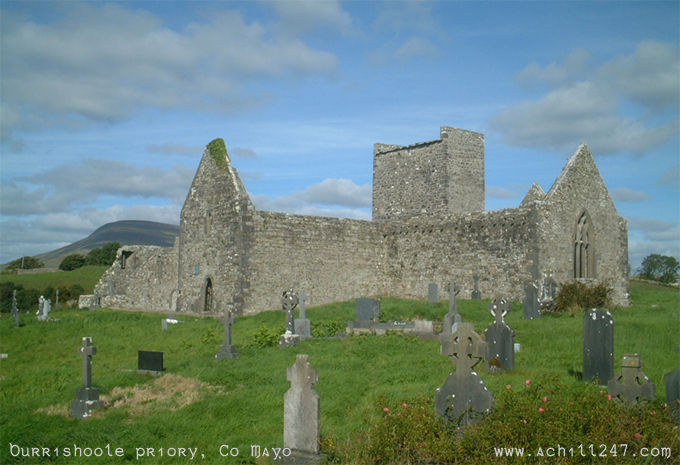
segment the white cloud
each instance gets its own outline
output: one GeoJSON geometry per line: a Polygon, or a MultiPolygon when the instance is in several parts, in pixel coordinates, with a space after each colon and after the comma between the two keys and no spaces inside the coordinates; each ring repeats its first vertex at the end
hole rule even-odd
{"type": "Polygon", "coordinates": [[[495,186],[486,186],[486,195],[497,198],[513,198],[518,197],[518,194],[510,190],[503,188],[495,186]]]}
{"type": "Polygon", "coordinates": [[[501,134],[506,143],[518,146],[548,149],[563,152],[573,150],[578,144],[586,141],[595,155],[626,153],[643,154],[663,144],[678,134],[677,104],[679,91],[680,68],[676,46],[655,42],[642,42],[632,54],[610,60],[592,72],[588,71],[589,53],[584,50],[576,50],[566,57],[562,63],[553,63],[544,67],[532,62],[516,76],[522,82],[539,81],[555,88],[538,100],[521,102],[504,109],[491,120],[490,126],[501,134]],[[620,115],[624,98],[643,104],[645,114],[641,117],[620,115]],[[671,113],[665,112],[671,106],[671,113]],[[648,118],[653,114],[658,118],[648,118]]]}
{"type": "Polygon", "coordinates": [[[403,60],[408,60],[421,57],[432,57],[437,55],[439,50],[430,40],[420,37],[412,37],[406,41],[394,52],[394,56],[398,59],[403,60]]]}
{"type": "Polygon", "coordinates": [[[190,146],[179,143],[167,143],[163,144],[148,145],[147,150],[151,153],[159,154],[193,156],[197,158],[201,156],[205,148],[200,146],[190,146]]]}
{"type": "Polygon", "coordinates": [[[644,202],[650,200],[650,196],[645,192],[641,191],[637,191],[624,187],[619,187],[621,188],[616,188],[611,191],[612,198],[618,202],[644,202]]]}
{"type": "Polygon", "coordinates": [[[661,185],[675,187],[680,187],[680,165],[678,165],[665,171],[659,179],[658,183],[661,185]]]}
{"type": "Polygon", "coordinates": [[[368,183],[360,186],[347,179],[326,179],[321,182],[313,185],[302,191],[275,198],[264,195],[252,195],[251,198],[257,209],[268,211],[278,211],[291,213],[366,219],[370,219],[369,209],[372,201],[372,188],[368,183]]]}
{"type": "Polygon", "coordinates": [[[337,67],[337,58],[330,53],[314,49],[295,38],[275,35],[257,22],[247,23],[237,12],[225,11],[213,16],[209,22],[190,24],[178,31],[168,28],[153,14],[139,10],[129,10],[118,4],[77,4],[66,5],[62,18],[46,24],[24,19],[6,11],[1,16],[0,39],[3,45],[0,60],[3,135],[6,139],[13,128],[26,127],[44,120],[63,125],[87,121],[109,122],[122,119],[142,107],[166,109],[185,108],[205,111],[234,112],[256,104],[266,97],[260,92],[246,90],[259,80],[289,76],[328,75],[337,67]]]}
{"type": "Polygon", "coordinates": [[[552,63],[546,66],[542,66],[536,62],[532,62],[514,77],[521,83],[527,85],[532,85],[537,82],[546,84],[551,87],[555,87],[570,81],[581,76],[589,69],[590,63],[592,57],[590,52],[584,49],[576,49],[564,58],[563,62],[559,63],[552,63]]]}
{"type": "Polygon", "coordinates": [[[629,253],[631,265],[634,271],[640,264],[643,258],[653,253],[680,258],[680,229],[677,224],[673,222],[649,218],[628,218],[629,226],[629,253]]]}
{"type": "Polygon", "coordinates": [[[283,29],[292,34],[296,34],[320,30],[336,30],[346,33],[350,31],[352,24],[351,16],[345,11],[337,0],[326,0],[322,1],[312,0],[298,0],[296,1],[278,1],[268,2],[267,5],[273,7],[276,12],[281,19],[283,29]]]}

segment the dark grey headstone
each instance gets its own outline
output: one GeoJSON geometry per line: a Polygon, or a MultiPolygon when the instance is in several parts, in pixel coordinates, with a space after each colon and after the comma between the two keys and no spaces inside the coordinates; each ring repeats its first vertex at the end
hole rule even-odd
{"type": "Polygon", "coordinates": [[[284,399],[284,447],[291,449],[293,457],[307,457],[314,458],[319,456],[320,450],[319,440],[320,436],[320,400],[312,385],[318,382],[318,372],[310,365],[307,354],[298,354],[294,365],[287,369],[287,378],[291,383],[291,387],[286,393],[284,399]]]}
{"type": "Polygon", "coordinates": [[[584,315],[583,356],[583,379],[588,381],[597,379],[601,385],[605,385],[614,375],[614,360],[613,356],[614,348],[614,324],[612,316],[608,310],[604,309],[591,309],[584,315]]]}
{"type": "Polygon", "coordinates": [[[514,369],[514,331],[504,322],[504,316],[510,311],[511,307],[510,303],[506,299],[496,298],[489,303],[489,309],[495,320],[485,332],[485,339],[488,347],[487,366],[490,372],[504,370],[509,371],[514,369]]]}
{"type": "Polygon", "coordinates": [[[525,295],[523,303],[523,315],[524,319],[533,319],[540,318],[541,315],[540,310],[540,304],[538,298],[538,286],[533,282],[529,282],[525,284],[525,295]]]}
{"type": "Polygon", "coordinates": [[[428,302],[432,304],[437,303],[439,299],[438,294],[438,285],[435,283],[430,283],[428,287],[428,302]]]}
{"type": "Polygon", "coordinates": [[[234,358],[238,356],[238,353],[236,347],[232,345],[232,326],[234,319],[232,313],[228,312],[227,316],[225,319],[225,343],[220,347],[220,351],[214,356],[219,360],[225,358],[234,358]]]}
{"type": "Polygon", "coordinates": [[[163,352],[149,351],[138,351],[138,372],[155,374],[159,374],[164,371],[163,360],[163,352]]]}
{"type": "Polygon", "coordinates": [[[665,388],[666,390],[666,403],[672,418],[675,423],[680,423],[680,367],[664,375],[665,388]]]}
{"type": "Polygon", "coordinates": [[[92,346],[92,338],[85,336],[82,340],[82,346],[78,349],[78,353],[83,357],[83,387],[76,390],[76,399],[71,402],[71,416],[82,419],[90,417],[94,409],[103,407],[103,402],[99,400],[99,390],[92,386],[92,356],[97,353],[96,347],[92,346]]]}
{"type": "Polygon", "coordinates": [[[609,380],[608,389],[613,398],[623,401],[632,402],[636,402],[640,400],[653,400],[655,396],[655,384],[651,383],[648,378],[641,370],[642,365],[640,356],[637,354],[624,354],[622,363],[621,374],[609,380]]]}
{"type": "Polygon", "coordinates": [[[380,307],[381,303],[379,299],[365,298],[356,298],[356,321],[375,321],[379,318],[380,312],[380,307]]]}
{"type": "Polygon", "coordinates": [[[437,389],[435,396],[435,414],[461,427],[474,423],[490,411],[494,404],[493,394],[487,389],[479,376],[473,369],[487,351],[486,345],[479,335],[474,331],[474,326],[469,323],[460,323],[457,332],[451,335],[442,336],[442,354],[448,355],[456,367],[456,371],[450,374],[443,386],[437,389]]]}

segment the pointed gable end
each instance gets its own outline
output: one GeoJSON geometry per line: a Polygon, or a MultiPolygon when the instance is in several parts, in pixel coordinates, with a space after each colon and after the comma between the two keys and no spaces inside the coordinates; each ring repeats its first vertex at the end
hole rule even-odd
{"type": "Polygon", "coordinates": [[[525,207],[529,206],[532,202],[537,201],[543,201],[546,195],[544,191],[538,182],[534,182],[522,201],[519,207],[525,207]]]}

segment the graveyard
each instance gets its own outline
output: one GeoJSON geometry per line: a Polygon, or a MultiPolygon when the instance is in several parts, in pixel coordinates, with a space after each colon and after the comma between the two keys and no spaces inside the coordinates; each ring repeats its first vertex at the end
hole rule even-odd
{"type": "Polygon", "coordinates": [[[289,441],[283,428],[289,399],[318,395],[320,428],[319,463],[357,464],[382,463],[592,463],[596,453],[598,463],[671,463],[679,457],[680,425],[670,419],[663,376],[680,366],[680,294],[678,289],[631,281],[631,306],[609,308],[613,326],[613,383],[584,380],[584,326],[586,312],[525,318],[521,302],[457,299],[455,316],[443,289],[435,303],[428,302],[427,288],[421,301],[381,297],[379,314],[369,308],[370,324],[356,324],[370,330],[337,338],[360,313],[354,300],[305,308],[311,335],[289,343],[299,311],[285,295],[288,314],[280,308],[253,315],[219,319],[95,308],[73,309],[56,308],[41,322],[33,310],[20,312],[21,326],[15,327],[15,318],[4,314],[0,324],[0,370],[1,463],[236,463],[271,464],[289,441]],[[460,382],[465,370],[473,370],[494,402],[462,428],[443,420],[440,388],[460,382]],[[516,346],[511,357],[503,347],[494,347],[492,360],[463,360],[459,354],[465,344],[451,336],[464,333],[481,345],[486,332],[502,322],[511,328],[516,346]],[[650,400],[633,403],[617,400],[628,392],[617,383],[616,376],[641,368],[648,381],[643,390],[650,400]],[[521,459],[499,458],[494,448],[525,448],[535,455],[521,459]],[[162,371],[141,370],[140,350],[156,364],[153,354],[162,353],[162,371]],[[428,337],[399,328],[429,320],[435,332],[428,337]],[[551,446],[578,450],[564,456],[549,455],[551,446]],[[657,456],[632,456],[643,449],[657,452],[657,456]],[[311,383],[294,389],[294,379],[309,379],[311,383]],[[85,411],[89,400],[93,410],[76,419],[72,413],[85,411]],[[448,333],[444,322],[454,325],[448,333]]]}

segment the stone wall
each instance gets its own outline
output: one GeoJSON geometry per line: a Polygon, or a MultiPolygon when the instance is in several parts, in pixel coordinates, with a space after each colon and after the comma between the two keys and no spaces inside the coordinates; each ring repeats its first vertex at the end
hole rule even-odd
{"type": "Polygon", "coordinates": [[[150,246],[123,246],[118,250],[116,259],[112,266],[106,271],[95,287],[95,291],[100,297],[101,306],[105,307],[146,311],[170,311],[173,292],[176,288],[177,264],[177,248],[150,246]]]}
{"type": "Polygon", "coordinates": [[[405,146],[374,144],[373,196],[373,221],[406,219],[417,216],[437,217],[441,218],[451,214],[479,211],[484,211],[484,139],[482,134],[448,127],[441,127],[441,139],[405,146]]]}

